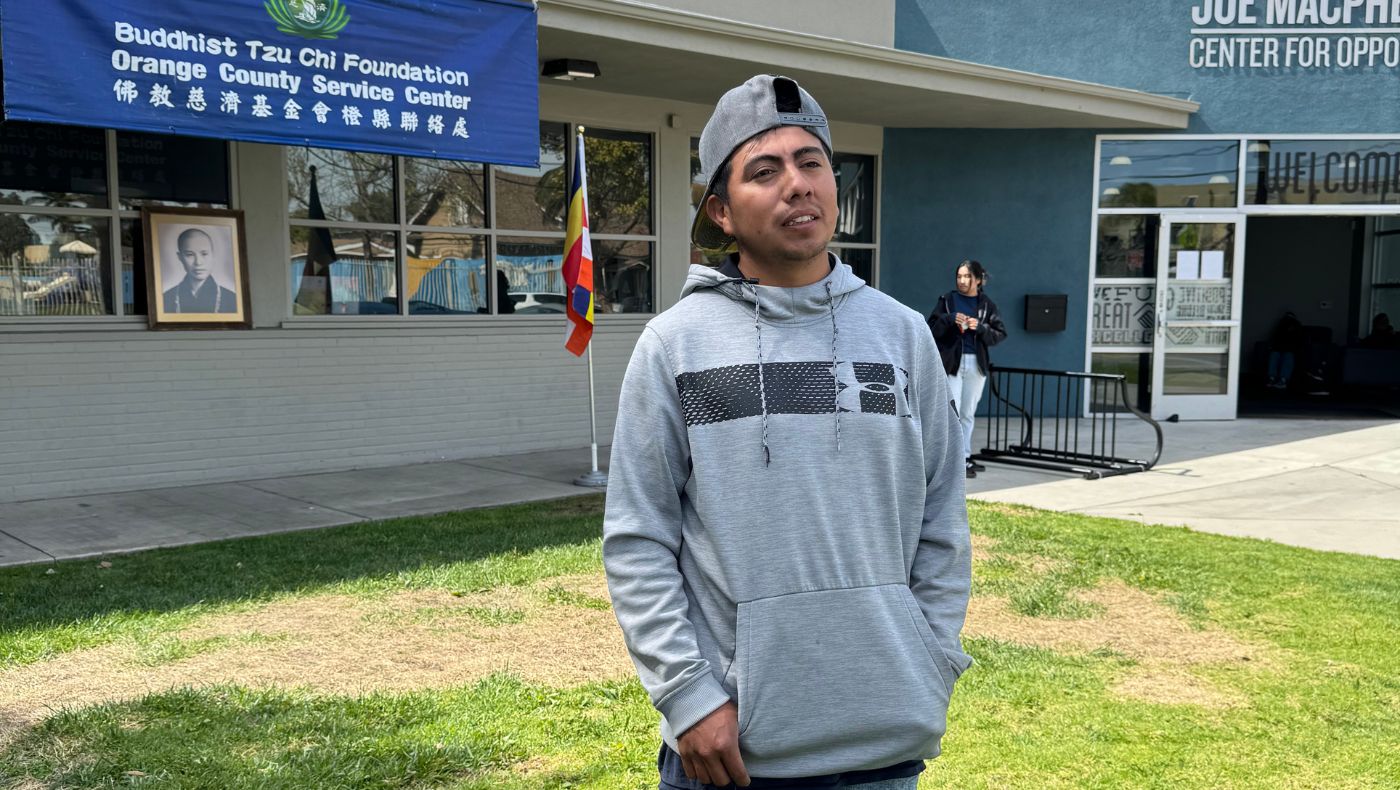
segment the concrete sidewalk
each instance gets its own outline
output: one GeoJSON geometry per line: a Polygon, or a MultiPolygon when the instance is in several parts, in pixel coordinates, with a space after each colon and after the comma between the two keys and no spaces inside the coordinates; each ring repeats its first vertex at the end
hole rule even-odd
{"type": "MultiPolygon", "coordinates": [[[[595,490],[572,485],[573,479],[590,469],[589,449],[580,449],[257,480],[0,504],[0,566],[52,561],[375,520],[578,495],[595,490]]],[[[605,452],[599,462],[606,469],[605,452]]]]}
{"type": "MultiPolygon", "coordinates": [[[[1231,422],[1167,424],[1164,459],[1150,472],[1096,481],[994,464],[967,485],[970,497],[1189,527],[1204,531],[1265,538],[1300,546],[1400,558],[1400,421],[1250,419],[1231,422]]],[[[570,483],[589,466],[587,448],[522,455],[14,503],[0,504],[0,565],[36,563],[380,519],[575,495],[588,492],[570,483]]],[[[1141,458],[1150,452],[1151,432],[1142,424],[1122,428],[1118,454],[1141,458]]]]}
{"type": "MultiPolygon", "coordinates": [[[[1243,419],[1235,421],[1164,424],[1164,457],[1151,471],[1094,481],[1058,474],[1049,475],[996,464],[968,483],[969,495],[978,499],[1023,504],[1048,509],[1188,527],[1200,531],[1268,539],[1292,545],[1400,559],[1400,421],[1243,419]]],[[[1123,426],[1119,455],[1141,459],[1150,453],[1151,433],[1145,423],[1123,426]]]]}

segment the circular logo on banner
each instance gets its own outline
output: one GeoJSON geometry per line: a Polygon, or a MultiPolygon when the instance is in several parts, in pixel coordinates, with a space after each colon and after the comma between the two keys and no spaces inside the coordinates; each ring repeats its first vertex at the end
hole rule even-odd
{"type": "Polygon", "coordinates": [[[335,40],[339,32],[348,24],[349,16],[339,0],[264,0],[264,7],[276,23],[279,31],[309,39],[335,40]]]}

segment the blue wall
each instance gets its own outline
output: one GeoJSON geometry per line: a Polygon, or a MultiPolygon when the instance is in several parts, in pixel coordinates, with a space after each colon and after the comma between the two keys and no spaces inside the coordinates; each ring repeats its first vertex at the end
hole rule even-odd
{"type": "MultiPolygon", "coordinates": [[[[1201,133],[1400,133],[1400,69],[1383,66],[1340,68],[1335,65],[1325,69],[1274,68],[1192,69],[1188,60],[1192,27],[1191,10],[1200,0],[1084,0],[1049,2],[1042,0],[1000,0],[972,3],[961,0],[896,0],[895,47],[906,50],[1191,99],[1203,105],[1187,131],[1201,133]]],[[[1255,3],[1261,18],[1266,1],[1255,3]]]]}
{"type": "Polygon", "coordinates": [[[993,360],[1002,365],[1073,370],[1083,370],[1086,330],[1094,132],[1083,130],[944,130],[888,129],[885,134],[882,203],[881,289],[927,315],[939,294],[954,288],[954,266],[967,257],[981,261],[991,274],[986,293],[997,302],[1011,335],[1006,343],[993,350],[993,360]],[[1060,333],[1030,334],[1024,332],[1024,295],[1030,293],[1065,293],[1069,298],[1067,329],[1060,333]]]}

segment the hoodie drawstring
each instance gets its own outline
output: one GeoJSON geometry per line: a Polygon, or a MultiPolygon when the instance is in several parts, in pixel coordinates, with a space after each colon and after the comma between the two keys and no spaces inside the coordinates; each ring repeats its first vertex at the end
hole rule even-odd
{"type": "Polygon", "coordinates": [[[839,454],[842,448],[840,393],[839,389],[837,345],[838,330],[834,305],[834,299],[831,288],[831,284],[828,280],[825,284],[828,306],[832,324],[832,348],[831,352],[832,372],[834,384],[837,388],[835,408],[835,427],[836,449],[839,454]]]}
{"type": "Polygon", "coordinates": [[[761,324],[761,306],[757,286],[750,283],[746,283],[751,288],[754,300],[754,322],[757,340],[758,377],[759,377],[762,425],[761,432],[761,444],[766,467],[771,464],[771,454],[768,442],[768,430],[766,400],[766,392],[763,365],[763,354],[761,324]]]}

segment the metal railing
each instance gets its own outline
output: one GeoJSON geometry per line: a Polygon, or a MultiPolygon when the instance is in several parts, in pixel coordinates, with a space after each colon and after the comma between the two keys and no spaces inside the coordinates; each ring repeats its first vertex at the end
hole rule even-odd
{"type": "Polygon", "coordinates": [[[1160,425],[1147,414],[1137,409],[1129,398],[1126,379],[1123,375],[1056,371],[992,365],[989,375],[993,397],[986,422],[987,446],[974,455],[978,460],[1077,473],[1090,480],[1152,469],[1161,457],[1164,436],[1160,425]],[[1148,424],[1155,433],[1155,447],[1149,460],[1119,457],[1119,415],[1126,413],[1148,424]],[[1087,408],[1088,417],[1080,416],[1087,408]]]}
{"type": "Polygon", "coordinates": [[[106,313],[104,264],[94,256],[56,255],[43,262],[31,263],[12,255],[0,268],[0,316],[66,315],[101,315],[106,313]]]}

